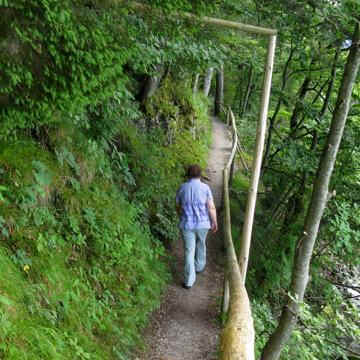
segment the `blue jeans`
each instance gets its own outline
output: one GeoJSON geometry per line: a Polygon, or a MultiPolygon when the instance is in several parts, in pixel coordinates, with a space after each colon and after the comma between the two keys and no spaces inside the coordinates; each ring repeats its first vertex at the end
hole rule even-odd
{"type": "Polygon", "coordinates": [[[185,264],[184,271],[184,281],[185,285],[190,286],[194,284],[196,277],[196,272],[200,272],[204,270],[206,263],[206,237],[209,229],[195,229],[193,230],[181,230],[184,243],[184,260],[185,264]]]}

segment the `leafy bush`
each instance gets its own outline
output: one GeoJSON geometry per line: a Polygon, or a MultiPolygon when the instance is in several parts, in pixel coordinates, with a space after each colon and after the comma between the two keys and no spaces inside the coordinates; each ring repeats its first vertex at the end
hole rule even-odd
{"type": "MultiPolygon", "coordinates": [[[[168,275],[161,259],[164,255],[163,247],[152,235],[147,224],[139,221],[139,211],[135,205],[131,205],[110,181],[98,176],[88,183],[73,185],[71,164],[58,160],[39,147],[35,152],[35,145],[23,147],[23,143],[4,147],[1,158],[3,167],[7,168],[5,187],[11,191],[3,191],[2,222],[2,244],[0,259],[2,266],[8,266],[1,279],[1,350],[3,357],[11,359],[22,358],[62,359],[71,357],[74,351],[80,359],[103,359],[126,353],[127,349],[137,340],[138,328],[145,325],[147,312],[156,305],[161,290],[168,275]],[[8,154],[20,145],[28,164],[24,167],[17,156],[14,161],[8,154]],[[61,178],[63,187],[58,186],[61,178]],[[16,292],[12,289],[16,283],[16,292]]],[[[73,158],[74,164],[80,165],[73,158]]]]}
{"type": "Polygon", "coordinates": [[[209,143],[209,130],[206,101],[200,97],[194,96],[183,86],[173,97],[173,102],[181,102],[178,108],[181,115],[176,120],[181,124],[169,144],[167,129],[154,128],[147,134],[137,127],[139,113],[129,94],[124,101],[117,101],[117,95],[97,106],[88,107],[85,112],[63,118],[60,123],[35,128],[42,134],[41,141],[25,136],[17,140],[2,141],[0,145],[0,236],[2,243],[0,250],[0,268],[3,274],[0,278],[0,357],[7,359],[126,359],[132,347],[141,342],[140,329],[146,325],[148,314],[158,303],[161,292],[169,278],[163,241],[178,240],[177,219],[174,210],[174,197],[177,186],[182,182],[185,165],[194,162],[204,163],[209,143]],[[197,127],[197,138],[186,128],[184,119],[193,116],[197,127]]]}
{"type": "Polygon", "coordinates": [[[3,74],[0,86],[0,98],[6,106],[2,107],[0,133],[2,137],[8,136],[15,128],[32,128],[41,124],[59,122],[62,114],[78,113],[85,105],[96,104],[110,97],[125,82],[122,67],[131,54],[131,47],[127,47],[127,35],[117,29],[123,25],[118,13],[114,13],[115,20],[111,14],[102,11],[94,12],[80,0],[75,4],[69,1],[60,2],[56,0],[42,1],[30,1],[18,0],[1,9],[3,14],[0,26],[5,36],[0,45],[1,50],[0,62],[3,74]]]}

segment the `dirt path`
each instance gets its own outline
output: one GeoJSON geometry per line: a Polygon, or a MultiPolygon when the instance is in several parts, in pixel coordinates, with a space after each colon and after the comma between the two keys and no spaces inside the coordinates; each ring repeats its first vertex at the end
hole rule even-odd
{"type": "MultiPolygon", "coordinates": [[[[174,244],[172,269],[173,281],[170,285],[159,309],[152,315],[151,324],[145,333],[145,340],[148,345],[147,352],[137,356],[137,360],[213,360],[217,359],[218,338],[220,333],[219,318],[219,310],[222,290],[223,276],[223,252],[220,236],[221,229],[218,236],[209,235],[207,240],[208,250],[206,270],[197,276],[196,282],[190,290],[186,290],[181,287],[183,280],[183,245],[181,240],[174,244]]],[[[221,207],[222,197],[222,172],[231,150],[230,135],[224,124],[214,118],[213,123],[213,139],[209,157],[207,173],[210,180],[209,184],[212,190],[217,208],[221,207]]]]}

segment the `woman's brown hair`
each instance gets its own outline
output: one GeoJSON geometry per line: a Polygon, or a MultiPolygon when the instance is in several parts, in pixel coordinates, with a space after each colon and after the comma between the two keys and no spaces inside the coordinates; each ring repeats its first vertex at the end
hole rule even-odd
{"type": "Polygon", "coordinates": [[[202,174],[202,170],[200,166],[196,164],[195,164],[188,166],[187,172],[186,174],[189,179],[196,178],[200,178],[202,174]]]}

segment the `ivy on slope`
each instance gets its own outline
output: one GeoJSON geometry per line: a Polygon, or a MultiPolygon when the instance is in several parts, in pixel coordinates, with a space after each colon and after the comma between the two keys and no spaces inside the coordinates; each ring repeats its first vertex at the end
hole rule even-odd
{"type": "Polygon", "coordinates": [[[129,95],[120,101],[117,96],[74,117],[62,118],[62,122],[39,128],[40,136],[22,136],[17,139],[0,142],[0,331],[0,357],[4,359],[127,359],[132,346],[141,342],[140,329],[146,325],[148,314],[158,303],[161,292],[169,276],[163,242],[177,239],[176,217],[173,204],[174,192],[182,179],[185,164],[197,161],[203,164],[209,142],[209,128],[206,104],[200,95],[193,96],[189,87],[176,85],[166,97],[169,87],[165,85],[147,106],[158,113],[164,113],[163,121],[170,119],[170,128],[177,122],[179,126],[170,133],[165,128],[157,127],[147,133],[139,130],[141,116],[129,95]],[[189,118],[196,127],[196,135],[189,127],[189,118]]]}
{"type": "MultiPolygon", "coordinates": [[[[211,64],[218,63],[224,58],[223,51],[197,28],[196,24],[187,23],[178,19],[156,19],[152,16],[139,15],[126,8],[126,3],[110,1],[103,2],[79,0],[75,1],[43,0],[16,0],[12,1],[0,1],[0,29],[1,33],[0,46],[0,137],[4,138],[18,134],[18,130],[27,130],[48,124],[61,122],[64,114],[81,114],[87,106],[97,105],[112,97],[115,91],[125,91],[125,85],[129,80],[127,74],[136,71],[138,76],[151,73],[158,65],[178,67],[184,74],[195,69],[205,68],[211,64]]],[[[187,1],[176,4],[169,3],[169,8],[181,6],[185,9],[191,4],[187,1]]],[[[205,9],[204,2],[199,2],[198,6],[205,9]]]]}
{"type": "Polygon", "coordinates": [[[58,122],[61,112],[76,113],[86,105],[100,102],[110,96],[124,81],[122,67],[131,55],[132,47],[128,46],[124,23],[118,17],[115,23],[110,12],[94,12],[81,1],[35,0],[17,0],[13,2],[0,2],[0,27],[2,35],[0,45],[0,66],[2,70],[0,86],[1,119],[0,130],[1,137],[8,136],[15,128],[31,128],[37,125],[58,122]]]}
{"type": "Polygon", "coordinates": [[[1,288],[0,303],[0,357],[7,359],[75,359],[123,359],[129,347],[137,341],[138,329],[145,324],[147,313],[156,305],[161,290],[168,275],[164,264],[160,260],[164,255],[163,246],[153,236],[147,223],[140,221],[140,209],[135,205],[131,205],[111,178],[110,166],[100,148],[92,152],[91,143],[57,148],[56,155],[48,152],[32,141],[27,140],[10,144],[3,144],[0,158],[2,173],[2,201],[0,220],[2,245],[0,251],[0,265],[3,269],[0,279],[1,288]],[[105,178],[102,174],[103,170],[108,173],[105,178]]]}
{"type": "Polygon", "coordinates": [[[156,20],[141,18],[124,7],[112,5],[112,1],[0,0],[0,200],[0,358],[10,360],[25,359],[128,359],[131,348],[140,342],[140,329],[145,326],[149,312],[156,306],[169,275],[163,244],[178,238],[177,221],[173,202],[175,189],[183,180],[184,166],[195,161],[204,164],[209,143],[209,127],[206,101],[198,94],[193,96],[188,79],[189,69],[205,67],[222,57],[208,40],[201,43],[190,33],[172,32],[173,27],[164,23],[168,31],[159,31],[156,20]],[[170,69],[157,94],[142,105],[143,114],[134,100],[144,78],[160,63],[170,69]],[[170,66],[177,69],[177,76],[171,73],[170,66]],[[145,117],[150,129],[142,126],[145,117]]]}

